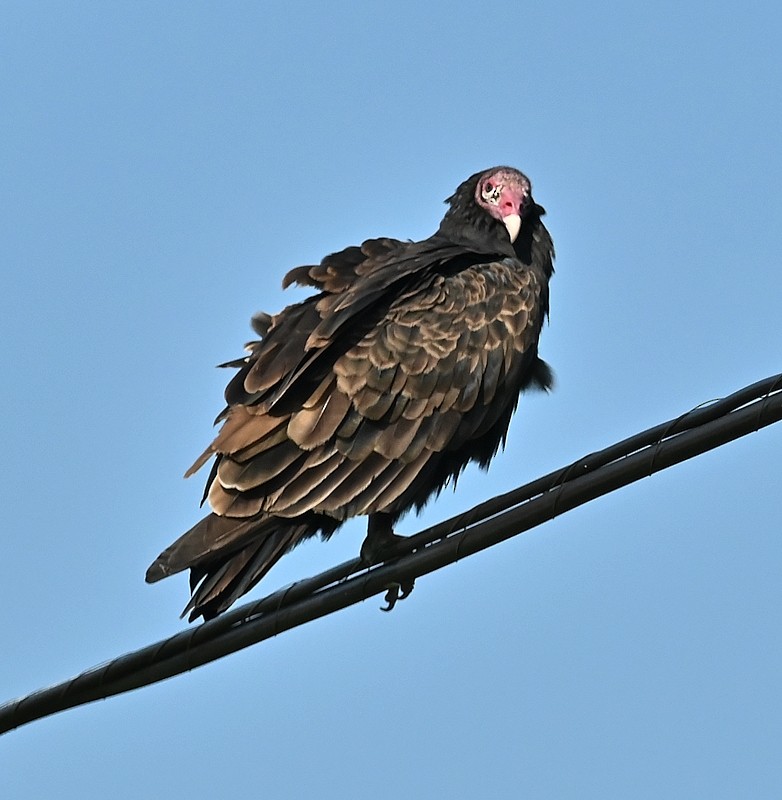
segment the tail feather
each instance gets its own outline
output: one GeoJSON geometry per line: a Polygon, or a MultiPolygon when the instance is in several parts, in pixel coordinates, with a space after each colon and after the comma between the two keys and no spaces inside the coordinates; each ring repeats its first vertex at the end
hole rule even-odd
{"type": "Polygon", "coordinates": [[[201,520],[161,553],[148,569],[146,575],[146,582],[152,583],[174,574],[210,561],[217,555],[240,549],[257,535],[262,535],[273,519],[264,513],[246,518],[231,518],[210,514],[201,520]]]}
{"type": "Polygon", "coordinates": [[[302,540],[315,532],[305,525],[283,525],[272,531],[260,541],[255,541],[227,557],[223,562],[206,569],[198,568],[191,570],[191,598],[181,615],[189,614],[189,622],[200,616],[207,620],[221,613],[259,582],[282,556],[302,540]]]}
{"type": "Polygon", "coordinates": [[[266,575],[280,557],[304,540],[320,532],[325,536],[330,535],[338,525],[337,521],[316,515],[288,519],[262,514],[247,518],[231,518],[210,514],[188,531],[162,553],[148,569],[145,579],[150,583],[189,568],[191,572],[190,583],[192,596],[182,615],[189,614],[190,622],[200,616],[209,620],[224,611],[266,575]]]}

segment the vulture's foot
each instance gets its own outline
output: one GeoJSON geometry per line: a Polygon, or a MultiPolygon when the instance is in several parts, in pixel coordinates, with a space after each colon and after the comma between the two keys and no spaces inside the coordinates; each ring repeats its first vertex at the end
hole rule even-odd
{"type": "Polygon", "coordinates": [[[410,579],[401,583],[397,582],[392,583],[385,587],[387,590],[384,599],[387,604],[386,608],[381,606],[381,610],[385,612],[390,612],[395,606],[397,601],[405,599],[410,595],[414,588],[415,583],[414,579],[410,579]]]}
{"type": "MultiPolygon", "coordinates": [[[[407,538],[393,533],[390,515],[382,513],[377,513],[369,516],[367,535],[362,545],[360,555],[362,561],[368,566],[383,562],[394,555],[398,545],[407,538]]],[[[394,582],[384,587],[387,591],[384,599],[387,605],[380,609],[387,612],[392,610],[398,601],[407,598],[414,588],[414,579],[409,579],[402,582],[394,582]]]]}

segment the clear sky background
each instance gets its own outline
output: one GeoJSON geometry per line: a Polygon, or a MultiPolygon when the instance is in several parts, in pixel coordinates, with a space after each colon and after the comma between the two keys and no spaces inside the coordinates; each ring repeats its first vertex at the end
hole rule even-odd
{"type": "MultiPolygon", "coordinates": [[[[197,520],[204,475],[184,482],[180,475],[207,443],[228,374],[212,366],[241,354],[252,312],[274,311],[303,295],[279,290],[284,271],[371,236],[425,237],[437,228],[446,196],[473,171],[506,162],[529,174],[558,249],[551,318],[540,348],[559,376],[554,394],[524,398],[503,453],[487,475],[475,471],[398,530],[408,534],[703,402],[782,370],[782,58],[782,13],[778,2],[535,3],[453,2],[7,2],[0,9],[1,200],[0,393],[3,450],[0,558],[0,700],[10,699],[177,632],[187,592],[183,575],[149,587],[142,576],[156,553],[197,520]]],[[[0,739],[0,796],[14,800],[163,797],[374,798],[777,798],[782,796],[782,539],[780,532],[781,424],[621,490],[425,579],[392,614],[381,614],[379,597],[178,678],[31,724],[0,739]]],[[[364,521],[354,521],[329,543],[310,542],[285,559],[253,597],[353,557],[364,535],[364,521]]]]}

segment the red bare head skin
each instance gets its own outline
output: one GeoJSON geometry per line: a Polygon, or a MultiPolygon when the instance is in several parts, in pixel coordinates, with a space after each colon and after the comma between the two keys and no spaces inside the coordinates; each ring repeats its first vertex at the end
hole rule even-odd
{"type": "Polygon", "coordinates": [[[476,186],[475,197],[476,203],[495,219],[504,223],[513,242],[518,234],[523,207],[531,192],[531,186],[529,181],[522,173],[510,168],[500,168],[486,173],[480,177],[476,186]]]}

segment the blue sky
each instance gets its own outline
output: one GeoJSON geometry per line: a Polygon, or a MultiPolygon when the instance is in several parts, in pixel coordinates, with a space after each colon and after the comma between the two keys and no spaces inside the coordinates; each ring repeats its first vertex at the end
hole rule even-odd
{"type": "MultiPolygon", "coordinates": [[[[416,530],[644,428],[781,370],[782,229],[781,12],[778,3],[397,3],[3,3],[0,103],[3,109],[0,330],[3,437],[0,688],[5,701],[181,630],[187,580],[181,577],[148,587],[142,577],[151,558],[198,518],[202,480],[180,477],[208,441],[227,375],[211,366],[240,354],[252,312],[276,310],[302,295],[278,288],[285,270],[371,236],[426,237],[439,225],[443,200],[464,177],[481,168],[508,162],[529,174],[558,248],[551,317],[540,347],[558,374],[555,393],[524,398],[505,449],[487,476],[474,470],[399,532],[416,530]]],[[[0,739],[0,791],[7,798],[267,797],[636,798],[777,798],[782,784],[782,542],[779,529],[782,428],[775,426],[589,504],[524,535],[420,581],[412,598],[385,615],[375,599],[173,680],[34,723],[0,739]]],[[[356,520],[326,545],[310,542],[286,558],[265,581],[267,591],[356,555],[364,524],[356,520]]]]}

